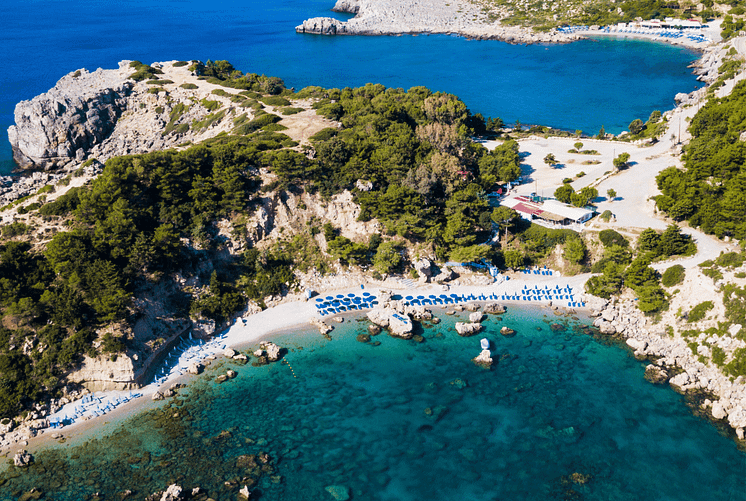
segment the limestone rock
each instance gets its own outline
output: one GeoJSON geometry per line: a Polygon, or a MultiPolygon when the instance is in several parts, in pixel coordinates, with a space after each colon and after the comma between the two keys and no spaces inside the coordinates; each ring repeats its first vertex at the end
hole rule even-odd
{"type": "Polygon", "coordinates": [[[359,0],[337,0],[331,11],[343,13],[358,14],[360,7],[359,0]]]}
{"type": "Polygon", "coordinates": [[[182,500],[182,488],[175,484],[171,484],[166,490],[161,497],[160,501],[177,501],[182,500]]]}
{"type": "Polygon", "coordinates": [[[317,318],[313,318],[308,322],[312,325],[318,328],[320,333],[323,335],[325,335],[332,331],[334,327],[328,325],[319,319],[317,318]]]}
{"type": "Polygon", "coordinates": [[[373,182],[359,179],[356,182],[356,188],[361,191],[366,192],[371,191],[373,188],[373,182]]]}
{"type": "Polygon", "coordinates": [[[478,312],[474,312],[469,315],[469,321],[472,323],[481,323],[485,317],[484,313],[478,312]]]}
{"type": "Polygon", "coordinates": [[[424,276],[428,280],[432,275],[432,263],[426,257],[421,259],[417,260],[412,263],[414,268],[420,276],[424,276]]]}
{"type": "Polygon", "coordinates": [[[157,401],[162,400],[165,398],[163,393],[159,391],[156,391],[151,397],[153,401],[157,401]]]}
{"type": "Polygon", "coordinates": [[[33,456],[26,450],[23,450],[14,455],[13,462],[16,467],[26,467],[32,464],[34,460],[33,456]]]}
{"type": "Polygon", "coordinates": [[[715,401],[712,406],[712,417],[719,420],[727,417],[727,413],[723,407],[722,403],[719,401],[715,401]]]}
{"type": "Polygon", "coordinates": [[[505,336],[509,336],[515,334],[515,330],[512,329],[506,326],[503,326],[500,331],[501,334],[505,336]]]}
{"type": "Polygon", "coordinates": [[[106,70],[100,69],[92,73],[83,69],[76,73],[64,76],[53,88],[29,101],[21,101],[15,107],[15,125],[8,128],[8,135],[13,151],[13,157],[21,168],[49,169],[66,164],[81,157],[85,158],[87,150],[106,139],[113,130],[118,119],[126,109],[127,99],[135,84],[126,77],[134,71],[106,70]]]}
{"type": "Polygon", "coordinates": [[[476,334],[482,329],[482,325],[479,323],[467,323],[459,322],[455,324],[455,328],[458,334],[463,337],[468,337],[476,334]]]}
{"type": "Polygon", "coordinates": [[[478,356],[473,359],[473,362],[478,365],[485,367],[489,367],[493,364],[493,360],[491,356],[490,350],[482,350],[478,356]]]}
{"type": "Polygon", "coordinates": [[[244,485],[239,491],[239,495],[243,497],[245,499],[249,499],[251,494],[249,490],[248,486],[244,485]]]}
{"type": "Polygon", "coordinates": [[[223,354],[226,358],[230,358],[234,357],[237,353],[236,351],[231,348],[227,348],[223,353],[223,354]]]}
{"type": "Polygon", "coordinates": [[[228,371],[227,369],[226,375],[229,379],[233,379],[233,378],[237,377],[237,372],[233,370],[229,369],[228,371]]]}
{"type": "Polygon", "coordinates": [[[266,351],[268,360],[271,362],[274,362],[279,360],[281,356],[281,348],[277,345],[271,342],[264,342],[260,344],[261,348],[266,351]]]}
{"type": "Polygon", "coordinates": [[[483,312],[487,314],[504,314],[506,311],[506,307],[498,303],[487,303],[483,308],[483,312]]]}
{"type": "Polygon", "coordinates": [[[324,17],[316,17],[304,21],[303,24],[296,27],[296,32],[301,33],[327,35],[347,34],[347,27],[346,23],[332,18],[324,17]]]}

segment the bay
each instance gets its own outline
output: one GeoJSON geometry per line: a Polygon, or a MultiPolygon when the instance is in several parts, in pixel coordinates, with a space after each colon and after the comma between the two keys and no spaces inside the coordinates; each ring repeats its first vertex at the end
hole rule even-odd
{"type": "Polygon", "coordinates": [[[332,332],[330,341],[307,329],[273,335],[272,340],[289,349],[281,362],[259,368],[220,360],[173,399],[122,423],[114,423],[38,455],[35,465],[18,477],[12,468],[0,475],[0,499],[16,499],[34,486],[55,500],[112,499],[129,488],[137,500],[176,481],[189,491],[198,485],[217,501],[236,499],[238,487],[258,477],[245,456],[267,453],[271,459],[252,489],[262,500],[330,500],[329,486],[342,486],[356,499],[387,500],[452,499],[487,501],[498,499],[547,500],[634,500],[651,498],[675,501],[742,501],[746,456],[710,423],[693,416],[682,397],[666,387],[652,385],[643,379],[644,363],[635,360],[625,347],[589,333],[586,322],[556,317],[543,308],[513,307],[501,318],[489,316],[484,333],[468,339],[457,336],[452,325],[460,318],[441,316],[443,323],[422,328],[423,343],[392,338],[383,333],[363,344],[356,336],[366,332],[367,321],[350,319],[332,332]],[[478,353],[480,337],[489,338],[496,363],[489,371],[474,365],[470,359],[478,353]],[[231,368],[238,372],[237,378],[218,385],[213,378],[231,368]],[[511,338],[498,334],[502,324],[517,330],[511,338]]]}
{"type": "MultiPolygon", "coordinates": [[[[698,84],[688,66],[698,54],[680,47],[635,40],[595,40],[563,45],[510,45],[502,42],[467,40],[456,36],[328,37],[295,34],[294,27],[307,18],[318,16],[350,17],[330,12],[333,0],[288,0],[245,2],[234,0],[177,0],[117,2],[44,0],[14,1],[0,3],[0,41],[5,55],[0,80],[0,128],[4,131],[14,122],[13,113],[16,103],[47,91],[65,74],[78,69],[114,68],[119,60],[136,59],[145,62],[196,59],[227,59],[242,71],[278,76],[297,89],[310,85],[329,87],[359,86],[369,82],[404,88],[420,85],[460,96],[474,113],[530,124],[539,124],[594,134],[604,125],[607,132],[619,133],[636,117],[645,120],[654,109],[665,111],[673,106],[675,93],[693,91],[698,84]]],[[[13,168],[10,146],[4,132],[0,145],[0,172],[7,173],[13,168]]]]}

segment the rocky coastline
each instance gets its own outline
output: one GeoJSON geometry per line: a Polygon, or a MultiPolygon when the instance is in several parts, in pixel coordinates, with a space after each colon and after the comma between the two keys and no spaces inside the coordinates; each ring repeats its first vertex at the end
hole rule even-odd
{"type": "MultiPolygon", "coordinates": [[[[737,438],[743,443],[746,438],[746,379],[742,376],[732,379],[712,364],[703,364],[692,352],[683,338],[670,335],[663,324],[653,324],[634,304],[633,300],[616,300],[611,302],[587,295],[585,300],[595,308],[590,315],[596,317],[594,324],[602,334],[619,337],[634,351],[635,357],[652,361],[646,368],[646,378],[655,383],[668,383],[676,392],[692,395],[704,393],[713,396],[702,401],[702,407],[713,420],[726,424],[734,430],[737,438]]],[[[703,333],[701,337],[724,349],[728,353],[746,345],[743,341],[727,336],[708,335],[703,333]]]]}
{"type": "Polygon", "coordinates": [[[336,12],[355,14],[355,17],[347,21],[342,21],[328,17],[317,17],[306,20],[295,28],[297,33],[323,35],[361,35],[372,36],[412,34],[456,34],[470,39],[491,40],[498,40],[516,44],[551,43],[566,43],[583,38],[578,35],[561,33],[555,30],[547,32],[536,32],[528,28],[501,25],[488,19],[479,7],[469,2],[443,2],[435,0],[406,1],[388,0],[338,0],[332,9],[336,12]]]}

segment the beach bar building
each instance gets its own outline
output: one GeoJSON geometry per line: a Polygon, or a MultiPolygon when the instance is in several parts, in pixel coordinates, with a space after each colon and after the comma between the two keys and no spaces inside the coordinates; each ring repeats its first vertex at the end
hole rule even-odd
{"type": "Polygon", "coordinates": [[[594,214],[593,210],[571,206],[554,199],[545,199],[541,201],[537,198],[522,196],[513,196],[502,201],[501,204],[515,210],[522,218],[539,224],[543,226],[555,228],[560,227],[568,227],[581,225],[592,218],[594,214]]]}

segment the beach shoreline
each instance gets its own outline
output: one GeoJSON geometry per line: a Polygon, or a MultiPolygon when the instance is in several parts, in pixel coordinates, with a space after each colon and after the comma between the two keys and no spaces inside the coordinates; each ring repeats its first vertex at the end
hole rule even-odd
{"type": "MultiPolygon", "coordinates": [[[[19,441],[3,444],[0,448],[0,454],[8,455],[20,447],[34,451],[59,444],[57,436],[65,437],[65,443],[72,438],[85,435],[95,428],[110,422],[116,422],[159,404],[153,398],[156,393],[188,383],[196,376],[183,369],[190,364],[225,359],[223,353],[228,349],[246,350],[262,341],[269,341],[278,334],[302,328],[316,329],[311,320],[330,320],[326,324],[335,325],[334,317],[366,315],[371,309],[349,311],[325,317],[319,316],[314,305],[317,296],[306,301],[300,300],[286,301],[249,316],[238,316],[230,326],[205,344],[198,356],[186,357],[188,350],[180,354],[178,360],[170,363],[168,373],[162,376],[159,382],[145,385],[134,393],[141,395],[115,407],[102,415],[74,421],[61,427],[48,427],[36,430],[36,435],[21,437],[19,441]]],[[[514,278],[487,285],[457,285],[447,286],[447,293],[466,297],[490,292],[498,294],[519,294],[522,288],[530,286],[570,286],[580,297],[587,298],[582,288],[589,275],[565,277],[557,275],[531,275],[515,274],[514,278]]],[[[392,288],[389,280],[384,286],[366,286],[361,290],[360,285],[322,291],[319,295],[344,295],[365,291],[376,295],[383,291],[423,294],[444,292],[444,286],[436,284],[421,284],[415,287],[392,288]]],[[[475,299],[465,301],[458,304],[476,303],[481,305],[495,302],[509,306],[516,306],[548,308],[554,303],[548,299],[540,301],[475,299]]],[[[76,410],[81,408],[81,399],[68,403],[56,412],[46,417],[47,422],[76,415],[76,410]]],[[[89,393],[104,404],[133,392],[112,390],[89,393]]],[[[566,309],[587,317],[591,311],[591,306],[566,309]]],[[[428,305],[429,308],[437,308],[444,313],[455,305],[428,305]]]]}

